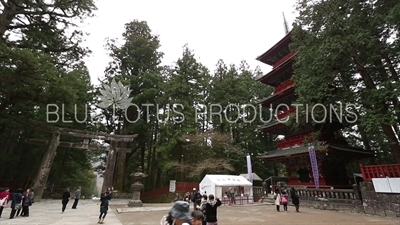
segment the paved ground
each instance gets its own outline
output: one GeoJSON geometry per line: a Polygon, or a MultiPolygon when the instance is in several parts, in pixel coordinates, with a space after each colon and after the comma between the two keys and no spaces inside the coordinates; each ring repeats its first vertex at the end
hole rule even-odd
{"type": "MultiPolygon", "coordinates": [[[[318,225],[370,225],[374,224],[385,225],[400,225],[400,218],[396,219],[392,219],[366,215],[337,212],[323,210],[307,209],[308,208],[301,209],[301,213],[295,213],[293,207],[290,207],[288,213],[281,212],[277,213],[274,205],[252,205],[250,206],[221,206],[218,211],[219,225],[245,225],[249,224],[256,225],[272,224],[277,225],[318,225]]],[[[163,211],[148,211],[124,213],[117,214],[117,216],[124,225],[158,225],[163,215],[167,213],[168,209],[163,211]]],[[[167,206],[171,206],[171,204],[150,204],[164,209],[167,206]]],[[[113,208],[118,210],[118,206],[113,206],[113,208]]],[[[145,207],[149,207],[148,203],[145,207]]]]}
{"type": "MultiPolygon", "coordinates": [[[[73,200],[68,203],[66,210],[62,215],[61,212],[61,200],[42,200],[41,202],[37,202],[33,204],[30,208],[30,216],[26,218],[27,217],[16,217],[13,219],[9,219],[10,212],[10,208],[5,208],[0,219],[0,224],[3,225],[82,225],[97,224],[99,213],[99,201],[94,202],[93,200],[80,200],[77,209],[71,209],[72,204],[73,200]]],[[[113,212],[110,210],[105,220],[105,224],[110,225],[123,225],[113,212]]]]}
{"type": "MultiPolygon", "coordinates": [[[[400,218],[392,219],[366,215],[319,210],[303,208],[300,213],[295,213],[293,208],[289,207],[289,213],[277,212],[273,205],[255,205],[249,206],[221,206],[218,212],[219,224],[224,225],[242,225],[251,224],[258,225],[271,224],[278,225],[282,224],[301,225],[319,224],[330,225],[370,225],[374,224],[385,225],[400,225],[400,218]]],[[[31,208],[30,218],[18,217],[11,220],[9,218],[10,209],[5,209],[0,220],[0,225],[82,225],[97,224],[97,220],[99,212],[99,202],[91,200],[81,200],[76,210],[71,210],[72,202],[70,202],[65,213],[61,215],[61,201],[57,200],[46,200],[35,203],[31,208]]],[[[105,220],[105,224],[110,225],[158,225],[162,216],[167,213],[172,204],[146,204],[141,208],[127,208],[126,204],[128,201],[113,199],[111,208],[105,220]]]]}

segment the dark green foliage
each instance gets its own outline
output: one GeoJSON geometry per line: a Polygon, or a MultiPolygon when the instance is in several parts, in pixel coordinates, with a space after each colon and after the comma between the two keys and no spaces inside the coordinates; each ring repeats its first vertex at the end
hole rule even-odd
{"type": "Polygon", "coordinates": [[[293,33],[294,42],[292,48],[297,51],[294,77],[298,99],[298,103],[311,105],[320,103],[328,107],[332,104],[338,108],[350,104],[350,111],[356,114],[357,120],[351,127],[347,128],[349,138],[356,140],[352,144],[361,145],[368,149],[376,150],[379,157],[387,158],[382,155],[392,155],[392,159],[400,163],[399,128],[400,123],[399,104],[400,89],[398,56],[400,46],[398,40],[399,31],[398,22],[395,18],[399,18],[400,11],[394,10],[400,6],[398,2],[381,0],[376,1],[336,0],[311,2],[299,0],[297,4],[297,8],[300,14],[295,23],[293,33]]]}
{"type": "MultiPolygon", "coordinates": [[[[48,120],[53,121],[56,126],[66,126],[78,129],[90,129],[90,122],[77,123],[77,120],[82,121],[86,118],[90,121],[90,110],[88,106],[92,99],[90,77],[82,58],[90,51],[80,46],[82,35],[81,31],[75,29],[76,21],[91,15],[95,7],[93,1],[87,0],[74,2],[63,0],[52,3],[46,3],[42,1],[2,1],[1,7],[0,40],[0,130],[0,165],[0,180],[16,180],[21,187],[28,187],[32,186],[46,147],[27,144],[27,140],[31,138],[48,139],[50,135],[34,131],[34,122],[44,123],[48,120]],[[55,105],[59,107],[59,122],[56,115],[46,118],[46,111],[49,104],[53,105],[49,111],[55,110],[55,105]],[[68,123],[61,122],[63,118],[72,122],[68,123]],[[65,117],[60,117],[63,109],[65,117]],[[72,33],[65,32],[67,27],[72,33]]],[[[60,188],[82,186],[84,195],[92,195],[94,188],[94,179],[90,162],[91,156],[84,151],[76,150],[68,150],[60,148],[54,162],[49,181],[49,187],[60,188]]],[[[63,137],[61,141],[83,141],[70,139],[63,137]]]]}

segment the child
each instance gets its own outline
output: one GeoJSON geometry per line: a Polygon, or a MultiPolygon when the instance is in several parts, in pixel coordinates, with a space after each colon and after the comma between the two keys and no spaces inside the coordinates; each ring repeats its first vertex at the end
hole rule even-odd
{"type": "Polygon", "coordinates": [[[280,212],[281,196],[278,191],[277,189],[275,192],[275,196],[274,196],[276,208],[277,212],[280,212]]]}
{"type": "Polygon", "coordinates": [[[191,213],[192,218],[191,221],[191,225],[202,225],[204,221],[204,216],[202,212],[198,210],[196,210],[191,213]]]}
{"type": "Polygon", "coordinates": [[[288,212],[287,210],[288,200],[288,196],[285,191],[284,193],[283,191],[281,201],[284,208],[284,211],[287,212],[288,212]]]}
{"type": "Polygon", "coordinates": [[[101,224],[105,223],[104,222],[104,220],[107,214],[109,203],[109,197],[107,193],[102,193],[100,200],[101,201],[100,208],[100,212],[99,219],[98,223],[101,224]]]}

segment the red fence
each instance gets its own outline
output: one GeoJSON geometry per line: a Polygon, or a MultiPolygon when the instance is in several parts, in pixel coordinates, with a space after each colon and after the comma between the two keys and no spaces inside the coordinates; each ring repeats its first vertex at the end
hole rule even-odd
{"type": "Polygon", "coordinates": [[[11,189],[10,190],[11,192],[15,192],[18,188],[22,188],[19,181],[0,180],[0,192],[4,190],[3,189],[7,187],[11,189]]]}
{"type": "MultiPolygon", "coordinates": [[[[176,182],[176,188],[175,193],[179,193],[192,192],[194,187],[195,188],[198,189],[199,187],[199,183],[191,182],[176,182]]],[[[142,194],[141,195],[141,199],[145,199],[147,198],[160,196],[169,194],[169,185],[168,185],[166,186],[165,186],[155,190],[146,192],[142,194]]]]}
{"type": "Polygon", "coordinates": [[[393,164],[379,165],[363,166],[361,163],[359,166],[363,177],[364,181],[371,181],[373,177],[374,178],[379,178],[392,177],[390,178],[396,177],[400,177],[400,164],[393,164]]]}

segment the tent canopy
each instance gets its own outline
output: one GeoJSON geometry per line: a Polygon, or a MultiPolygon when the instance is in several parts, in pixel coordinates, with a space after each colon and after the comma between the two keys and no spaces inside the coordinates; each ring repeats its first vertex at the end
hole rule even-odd
{"type": "Polygon", "coordinates": [[[241,176],[233,175],[206,175],[201,182],[201,184],[213,184],[216,186],[241,186],[243,187],[248,186],[252,186],[254,185],[245,178],[241,176]]]}
{"type": "Polygon", "coordinates": [[[254,185],[245,178],[241,176],[235,175],[205,175],[205,176],[199,185],[199,189],[202,194],[212,194],[217,197],[223,197],[225,193],[229,191],[232,187],[237,195],[253,196],[252,187],[254,185]]]}
{"type": "MultiPolygon", "coordinates": [[[[256,173],[252,173],[253,181],[262,181],[262,180],[256,173]]],[[[238,175],[241,176],[248,180],[249,178],[248,179],[248,174],[242,174],[238,175]]]]}

